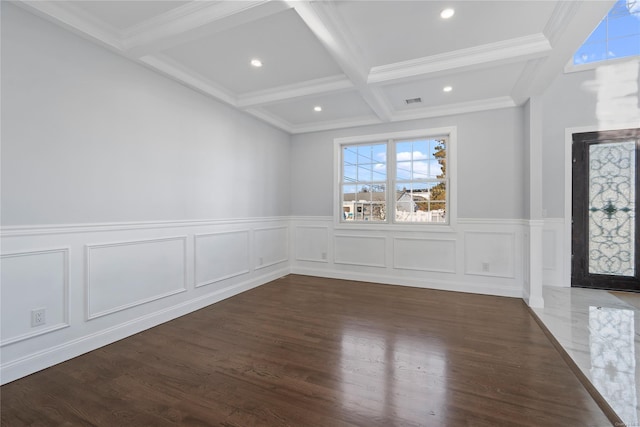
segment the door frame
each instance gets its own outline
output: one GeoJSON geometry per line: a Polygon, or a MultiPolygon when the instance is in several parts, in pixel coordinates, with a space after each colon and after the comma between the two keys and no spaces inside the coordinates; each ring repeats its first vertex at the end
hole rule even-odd
{"type": "Polygon", "coordinates": [[[571,287],[571,273],[572,229],[571,225],[572,217],[572,190],[573,186],[572,173],[572,150],[573,134],[578,133],[599,132],[620,130],[638,128],[638,122],[628,122],[609,126],[597,125],[565,128],[564,161],[564,225],[563,274],[562,287],[571,287]]]}

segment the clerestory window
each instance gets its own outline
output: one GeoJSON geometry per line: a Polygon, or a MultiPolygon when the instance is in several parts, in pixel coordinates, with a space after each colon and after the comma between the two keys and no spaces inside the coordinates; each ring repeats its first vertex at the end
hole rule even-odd
{"type": "Polygon", "coordinates": [[[640,55],[640,0],[618,0],[609,12],[574,55],[573,60],[573,66],[636,56],[640,55]]]}

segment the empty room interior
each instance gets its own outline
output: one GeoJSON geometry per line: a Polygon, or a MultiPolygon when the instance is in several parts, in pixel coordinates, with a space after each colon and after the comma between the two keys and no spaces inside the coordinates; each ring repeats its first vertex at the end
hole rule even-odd
{"type": "Polygon", "coordinates": [[[640,243],[637,204],[640,192],[640,2],[632,0],[522,1],[309,1],[305,0],[187,1],[4,1],[1,6],[1,158],[0,413],[2,426],[43,425],[151,426],[186,425],[263,426],[640,426],[640,243]]]}

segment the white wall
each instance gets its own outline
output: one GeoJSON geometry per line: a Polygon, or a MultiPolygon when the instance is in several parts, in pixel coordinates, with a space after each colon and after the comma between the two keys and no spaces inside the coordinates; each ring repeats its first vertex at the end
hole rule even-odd
{"type": "Polygon", "coordinates": [[[375,134],[414,129],[424,129],[457,126],[458,140],[458,214],[459,218],[524,219],[523,169],[523,115],[521,107],[504,109],[438,118],[361,127],[293,136],[291,149],[292,177],[292,188],[291,211],[293,215],[332,215],[332,207],[334,202],[333,187],[333,139],[340,137],[375,134]]]}
{"type": "Polygon", "coordinates": [[[7,2],[2,2],[2,216],[0,380],[4,383],[267,282],[289,272],[290,137],[283,132],[210,99],[21,10],[7,2]],[[46,324],[38,326],[31,325],[31,310],[45,308],[46,324]]]}
{"type": "Polygon", "coordinates": [[[297,135],[292,138],[292,228],[291,233],[292,271],[296,273],[461,291],[523,297],[524,238],[527,224],[523,221],[526,193],[524,189],[524,121],[522,108],[505,109],[431,119],[297,135]],[[380,228],[363,226],[358,228],[336,225],[332,216],[335,198],[333,183],[334,175],[334,138],[367,135],[407,130],[440,128],[453,126],[457,128],[458,177],[457,206],[458,220],[454,227],[437,230],[409,230],[405,227],[380,228]]]}
{"type": "Polygon", "coordinates": [[[145,68],[80,38],[7,3],[2,1],[2,225],[23,225],[259,217],[287,215],[289,210],[289,135],[184,87],[145,68]]]}

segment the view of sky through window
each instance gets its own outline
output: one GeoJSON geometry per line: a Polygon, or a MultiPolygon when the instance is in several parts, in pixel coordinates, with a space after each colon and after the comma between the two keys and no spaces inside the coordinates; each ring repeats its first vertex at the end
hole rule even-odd
{"type": "Polygon", "coordinates": [[[577,65],[640,55],[640,0],[618,0],[606,16],[574,55],[572,64],[577,65]]]}

